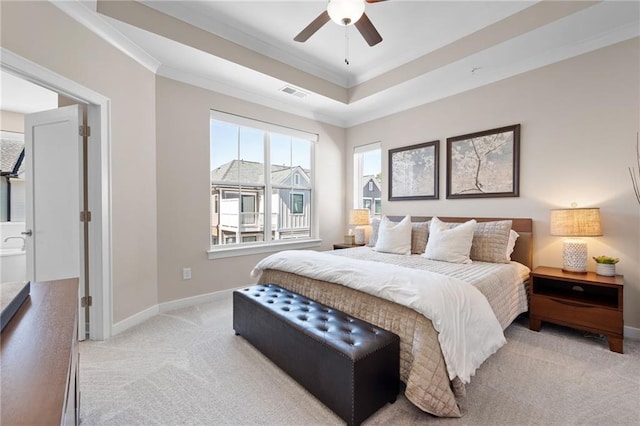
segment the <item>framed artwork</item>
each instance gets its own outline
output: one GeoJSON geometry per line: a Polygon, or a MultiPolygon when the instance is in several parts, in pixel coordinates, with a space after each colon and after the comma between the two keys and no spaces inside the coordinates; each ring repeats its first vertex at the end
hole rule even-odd
{"type": "Polygon", "coordinates": [[[389,192],[388,201],[411,200],[421,200],[438,199],[439,151],[439,140],[415,145],[389,150],[389,192]]]}
{"type": "Polygon", "coordinates": [[[519,197],[519,162],[520,124],[454,137],[447,139],[447,181],[446,186],[446,199],[467,198],[502,197],[519,197]]]}

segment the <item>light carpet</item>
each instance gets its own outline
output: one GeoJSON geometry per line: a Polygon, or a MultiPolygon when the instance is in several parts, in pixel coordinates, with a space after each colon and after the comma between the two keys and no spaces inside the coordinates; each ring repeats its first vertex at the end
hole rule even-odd
{"type": "MultiPolygon", "coordinates": [[[[87,341],[80,344],[81,424],[86,425],[322,425],[344,424],[337,416],[239,336],[235,336],[232,327],[232,300],[230,294],[219,300],[159,315],[104,342],[87,341]]],[[[577,331],[544,323],[541,332],[529,331],[526,318],[520,318],[505,331],[508,343],[482,365],[467,387],[467,396],[459,400],[464,416],[457,419],[437,418],[419,410],[401,395],[394,404],[388,404],[367,420],[364,425],[402,425],[432,423],[452,425],[585,425],[640,425],[640,341],[625,339],[625,354],[610,353],[606,340],[577,331]]]]}

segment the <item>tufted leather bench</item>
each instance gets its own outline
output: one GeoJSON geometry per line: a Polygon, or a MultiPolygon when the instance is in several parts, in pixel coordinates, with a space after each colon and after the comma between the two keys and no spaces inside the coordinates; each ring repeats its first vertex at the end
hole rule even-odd
{"type": "Polygon", "coordinates": [[[272,284],[260,284],[233,292],[233,327],[237,335],[242,336],[350,425],[359,424],[388,402],[395,402],[399,389],[399,337],[395,334],[272,284]]]}

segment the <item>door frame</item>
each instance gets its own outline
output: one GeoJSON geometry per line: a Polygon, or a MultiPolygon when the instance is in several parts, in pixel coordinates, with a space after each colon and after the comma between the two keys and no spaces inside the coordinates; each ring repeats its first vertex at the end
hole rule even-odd
{"type": "Polygon", "coordinates": [[[89,228],[89,288],[93,301],[89,321],[90,327],[89,338],[93,340],[104,340],[111,337],[112,319],[112,301],[111,200],[110,115],[110,99],[92,90],[0,46],[0,67],[5,70],[19,77],[70,98],[87,104],[87,123],[92,129],[87,143],[88,191],[90,195],[88,203],[92,216],[89,228]]]}

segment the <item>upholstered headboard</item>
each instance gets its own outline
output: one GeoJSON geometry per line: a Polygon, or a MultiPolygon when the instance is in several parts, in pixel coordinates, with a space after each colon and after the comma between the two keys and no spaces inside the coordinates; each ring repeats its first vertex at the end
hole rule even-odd
{"type": "MultiPolygon", "coordinates": [[[[512,220],[512,229],[520,235],[516,242],[514,250],[511,256],[512,260],[516,261],[532,269],[533,261],[533,227],[531,218],[494,218],[462,217],[446,217],[438,216],[439,219],[446,222],[465,222],[471,219],[474,219],[479,222],[483,222],[505,220],[512,220]]],[[[412,222],[422,222],[430,220],[432,217],[422,216],[411,216],[412,222]]],[[[398,221],[402,220],[403,216],[388,216],[391,221],[398,221]]]]}

